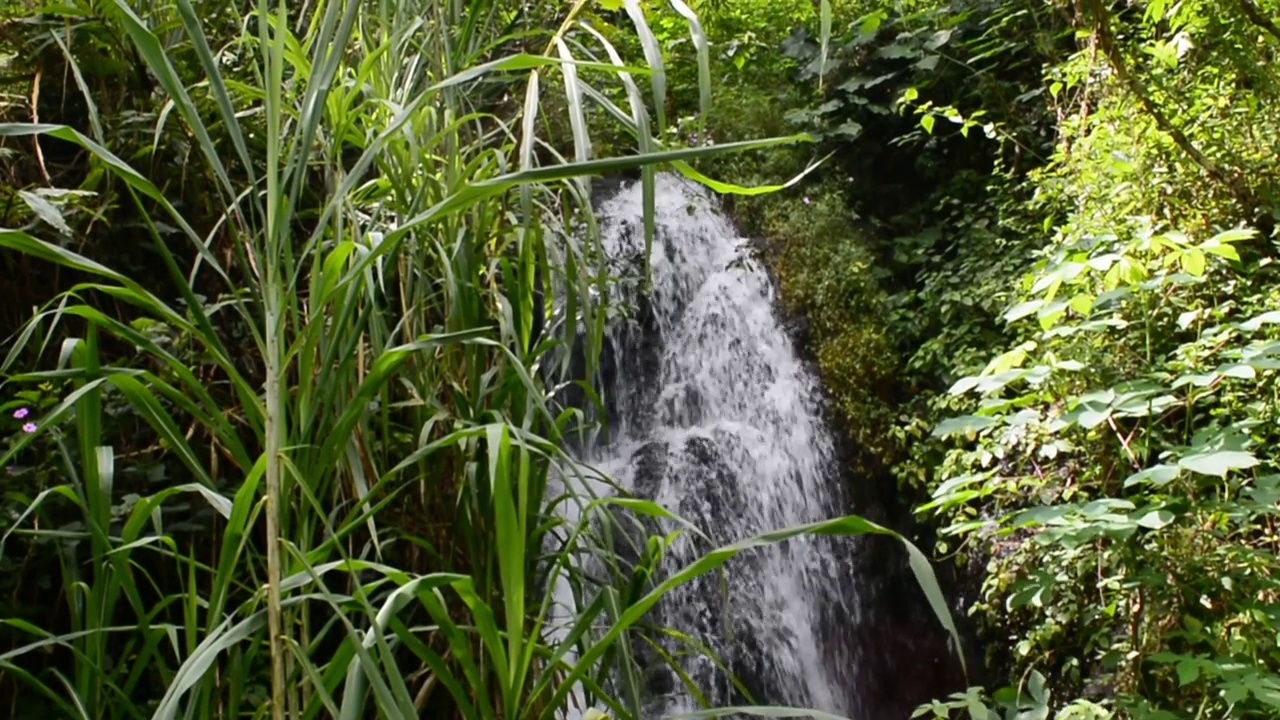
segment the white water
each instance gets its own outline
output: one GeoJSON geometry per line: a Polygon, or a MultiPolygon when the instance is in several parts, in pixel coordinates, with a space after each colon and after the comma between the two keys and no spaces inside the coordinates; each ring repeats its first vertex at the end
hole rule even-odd
{"type": "MultiPolygon", "coordinates": [[[[611,443],[592,448],[593,461],[625,489],[653,500],[695,524],[718,546],[765,531],[838,516],[845,507],[831,435],[821,417],[816,383],[774,313],[775,287],[767,273],[750,261],[746,243],[719,210],[718,202],[700,187],[673,176],[660,176],[657,185],[657,235],[651,254],[651,313],[644,322],[619,320],[610,331],[617,367],[615,387],[605,388],[617,405],[611,443]]],[[[673,592],[657,609],[655,622],[687,632],[711,648],[751,686],[758,704],[806,707],[858,718],[856,660],[832,630],[858,624],[849,540],[800,538],[728,563],[726,588],[715,573],[673,592]]],[[[639,301],[643,229],[641,188],[634,182],[597,208],[607,252],[630,276],[617,287],[631,302],[639,301]]],[[[648,687],[652,717],[696,708],[678,680],[653,655],[648,687]]],[[[710,659],[688,656],[681,663],[715,706],[742,702],[710,659]]],[[[682,537],[664,563],[667,570],[682,567],[712,546],[682,537]]],[[[663,646],[669,651],[688,650],[671,640],[663,646]]]]}

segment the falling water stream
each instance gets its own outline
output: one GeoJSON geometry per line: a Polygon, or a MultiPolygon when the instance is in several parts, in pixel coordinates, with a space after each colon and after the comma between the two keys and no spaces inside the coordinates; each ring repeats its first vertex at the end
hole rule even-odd
{"type": "MultiPolygon", "coordinates": [[[[670,550],[663,568],[680,568],[711,548],[766,531],[839,516],[847,506],[831,434],[821,416],[819,389],[774,311],[776,288],[770,276],[751,259],[747,242],[722,213],[717,199],[700,187],[675,176],[659,175],[656,196],[656,237],[649,257],[652,287],[642,293],[644,240],[641,184],[626,184],[597,208],[606,249],[622,277],[617,288],[637,314],[610,326],[613,386],[605,388],[612,410],[610,439],[592,448],[593,461],[626,489],[665,506],[705,532],[711,544],[688,534],[670,550]]],[[[858,657],[845,639],[861,620],[854,576],[855,541],[847,538],[800,538],[731,560],[723,582],[715,572],[677,589],[656,608],[656,621],[703,642],[741,681],[757,703],[812,708],[856,718],[864,717],[857,689],[858,657]]],[[[637,652],[647,664],[646,688],[653,717],[695,708],[692,698],[657,653],[637,652]]],[[[714,707],[745,700],[707,654],[690,653],[679,662],[714,707]]],[[[669,654],[691,649],[670,638],[662,646],[669,654]]]]}

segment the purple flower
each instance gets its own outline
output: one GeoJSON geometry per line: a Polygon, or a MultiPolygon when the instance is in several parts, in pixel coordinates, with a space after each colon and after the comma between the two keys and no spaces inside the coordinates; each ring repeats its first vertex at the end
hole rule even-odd
{"type": "Polygon", "coordinates": [[[22,425],[22,430],[26,433],[34,433],[37,429],[37,424],[29,422],[22,425]]]}
{"type": "Polygon", "coordinates": [[[805,205],[809,205],[811,201],[810,201],[810,197],[806,196],[802,199],[805,205]]]}
{"type": "Polygon", "coordinates": [[[24,407],[14,411],[13,416],[16,419],[22,419],[26,417],[29,413],[29,409],[24,407]]]}

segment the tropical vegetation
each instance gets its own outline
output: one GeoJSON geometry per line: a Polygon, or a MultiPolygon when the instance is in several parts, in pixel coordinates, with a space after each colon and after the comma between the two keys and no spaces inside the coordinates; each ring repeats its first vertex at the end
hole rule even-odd
{"type": "MultiPolygon", "coordinates": [[[[918,715],[983,718],[1270,718],[1280,713],[1280,602],[1275,517],[1280,494],[1278,249],[1280,4],[1272,0],[701,0],[194,2],[187,0],[0,0],[0,225],[3,446],[0,528],[0,698],[11,718],[413,717],[550,718],[568,710],[640,718],[640,681],[630,647],[662,593],[745,549],[802,533],[903,533],[930,554],[977,666],[918,715]],[[829,395],[833,421],[854,450],[849,482],[890,492],[902,511],[785,530],[718,549],[674,576],[656,574],[667,536],[650,537],[644,552],[622,552],[609,529],[629,515],[669,515],[646,499],[588,492],[604,482],[575,452],[596,424],[591,401],[611,298],[592,210],[592,176],[630,172],[648,186],[658,169],[685,174],[724,194],[737,225],[755,237],[829,395]]],[[[912,564],[933,601],[942,595],[920,553],[912,564]]]]}
{"type": "Polygon", "coordinates": [[[793,171],[815,156],[830,159],[790,193],[738,202],[737,220],[765,239],[789,309],[807,317],[807,339],[849,438],[866,449],[863,481],[890,476],[916,511],[916,533],[959,578],[953,599],[970,620],[987,662],[974,687],[920,709],[922,715],[1006,718],[1262,718],[1280,713],[1275,533],[1275,422],[1277,125],[1268,112],[1277,92],[1280,6],[1270,2],[929,1],[835,4],[833,18],[817,17],[775,38],[789,63],[761,66],[723,91],[721,102],[756,108],[715,129],[717,139],[736,140],[759,128],[808,131],[820,139],[816,152],[786,148],[753,167],[740,155],[713,161],[738,173],[793,171]]]}
{"type": "MultiPolygon", "coordinates": [[[[620,514],[671,516],[648,500],[590,491],[607,482],[572,452],[593,425],[591,407],[571,401],[573,388],[593,388],[610,290],[591,208],[590,177],[637,169],[649,187],[659,165],[692,174],[691,160],[805,139],[794,135],[691,148],[665,141],[663,63],[644,14],[633,2],[627,32],[645,43],[647,63],[618,54],[594,5],[490,2],[139,3],[89,1],[5,4],[5,203],[0,240],[12,302],[5,313],[4,412],[9,422],[0,559],[5,572],[0,684],[10,717],[175,718],[555,717],[569,711],[639,718],[639,684],[631,639],[654,604],[673,586],[718,568],[738,552],[805,533],[893,533],[854,516],[739,540],[667,576],[654,571],[670,536],[653,536],[638,560],[613,546],[620,514]],[[592,151],[601,112],[613,122],[615,152],[592,151]]],[[[708,68],[707,46],[695,14],[675,3],[700,50],[694,67],[708,68]]],[[[941,603],[923,556],[913,548],[924,583],[941,603]]]]}

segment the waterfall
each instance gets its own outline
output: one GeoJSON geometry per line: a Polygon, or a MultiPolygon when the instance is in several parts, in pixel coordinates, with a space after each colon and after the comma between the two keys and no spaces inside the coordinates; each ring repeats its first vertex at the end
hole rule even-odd
{"type": "MultiPolygon", "coordinates": [[[[605,390],[611,423],[609,437],[590,449],[591,460],[626,490],[659,503],[699,527],[717,547],[764,531],[839,516],[848,510],[831,433],[822,419],[819,388],[774,311],[776,289],[771,277],[752,260],[748,244],[722,212],[717,199],[701,187],[672,175],[659,175],[656,196],[656,237],[649,257],[651,288],[642,292],[644,239],[642,192],[639,183],[626,184],[597,208],[605,249],[619,275],[615,289],[635,314],[613,321],[609,330],[612,370],[605,390]]],[[[689,635],[717,655],[760,704],[806,707],[858,718],[865,717],[857,686],[859,657],[848,639],[862,621],[854,575],[857,541],[847,538],[801,538],[730,561],[723,580],[714,573],[675,590],[656,608],[654,622],[689,635]]],[[[635,650],[646,666],[646,687],[653,717],[696,708],[691,697],[657,652],[640,647],[635,650]]],[[[683,653],[679,663],[715,707],[744,701],[712,659],[669,637],[660,645],[668,653],[683,653]]],[[[674,543],[663,568],[680,568],[713,546],[689,534],[674,543]]]]}

